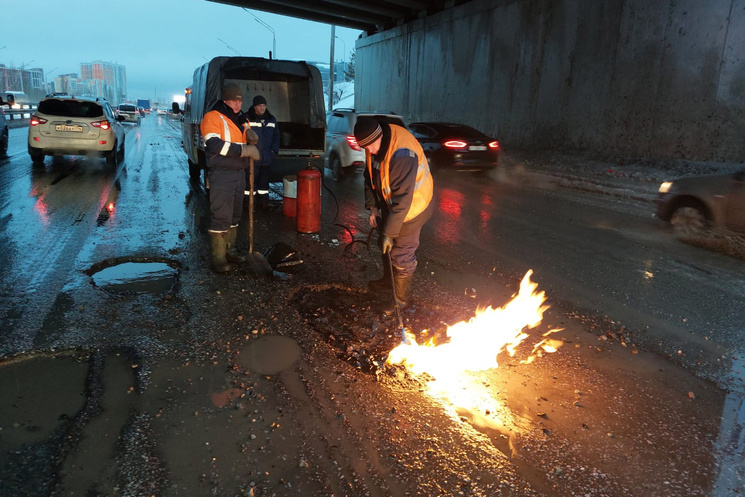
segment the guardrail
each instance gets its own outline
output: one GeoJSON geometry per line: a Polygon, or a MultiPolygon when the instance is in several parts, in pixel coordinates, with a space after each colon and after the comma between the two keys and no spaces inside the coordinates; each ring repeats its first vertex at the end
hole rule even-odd
{"type": "Polygon", "coordinates": [[[0,107],[3,111],[5,115],[7,120],[16,120],[29,119],[38,106],[34,105],[21,105],[21,108],[9,108],[6,106],[0,107]]]}

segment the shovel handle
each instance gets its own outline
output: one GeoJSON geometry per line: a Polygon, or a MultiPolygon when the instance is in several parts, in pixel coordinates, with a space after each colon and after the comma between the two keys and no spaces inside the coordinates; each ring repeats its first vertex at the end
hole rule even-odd
{"type": "Polygon", "coordinates": [[[389,252],[388,251],[387,256],[391,277],[392,288],[394,307],[398,322],[401,332],[402,336],[402,340],[406,341],[405,329],[402,318],[401,311],[398,301],[396,293],[395,283],[395,279],[393,276],[393,269],[392,260],[389,252]]]}
{"type": "Polygon", "coordinates": [[[253,254],[253,244],[254,222],[254,159],[249,157],[249,254],[253,254]]]}

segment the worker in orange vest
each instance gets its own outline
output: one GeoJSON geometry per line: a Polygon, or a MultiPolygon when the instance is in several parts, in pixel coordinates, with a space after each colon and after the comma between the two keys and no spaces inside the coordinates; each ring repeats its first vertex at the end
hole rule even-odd
{"type": "Polygon", "coordinates": [[[221,90],[221,97],[205,115],[200,126],[201,133],[205,143],[207,174],[210,187],[209,195],[211,216],[208,229],[211,240],[211,249],[212,268],[215,272],[224,273],[231,270],[230,263],[239,263],[247,260],[235,248],[238,224],[242,216],[243,201],[246,179],[245,171],[249,166],[249,158],[259,160],[259,153],[257,147],[258,136],[251,130],[248,121],[241,113],[242,99],[242,90],[237,84],[231,83],[223,86],[221,90]]]}
{"type": "MultiPolygon", "coordinates": [[[[370,210],[369,223],[380,231],[379,244],[382,250],[384,274],[383,278],[371,281],[368,286],[375,291],[382,291],[391,288],[391,277],[395,286],[395,296],[401,309],[410,303],[413,276],[417,265],[416,255],[422,226],[430,219],[433,209],[433,180],[427,160],[420,144],[407,129],[368,117],[359,117],[353,131],[358,145],[366,150],[366,168],[364,173],[365,193],[365,207],[370,210]],[[390,258],[393,272],[391,275],[386,255],[390,258]]],[[[395,306],[393,301],[383,308],[388,316],[394,312],[395,306]]]]}

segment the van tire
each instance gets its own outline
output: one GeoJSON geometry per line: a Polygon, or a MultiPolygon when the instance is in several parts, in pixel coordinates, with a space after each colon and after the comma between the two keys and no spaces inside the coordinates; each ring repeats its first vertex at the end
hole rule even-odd
{"type": "Polygon", "coordinates": [[[188,159],[189,175],[191,180],[197,180],[197,182],[200,178],[200,173],[201,171],[198,164],[190,160],[192,159],[188,159]]]}

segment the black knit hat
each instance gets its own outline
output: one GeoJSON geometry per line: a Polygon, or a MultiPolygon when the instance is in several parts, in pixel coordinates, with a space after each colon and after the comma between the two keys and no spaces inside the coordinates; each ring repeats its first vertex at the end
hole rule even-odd
{"type": "Polygon", "coordinates": [[[242,100],[242,91],[239,85],[232,83],[228,83],[222,87],[221,92],[221,98],[223,101],[236,100],[242,100]]]}
{"type": "Polygon", "coordinates": [[[378,121],[369,117],[359,117],[354,128],[354,134],[359,146],[364,148],[376,141],[382,134],[382,129],[378,121]]]}
{"type": "Polygon", "coordinates": [[[267,102],[264,96],[260,95],[258,95],[253,98],[253,102],[252,106],[254,106],[262,104],[266,105],[268,103],[267,102]]]}

